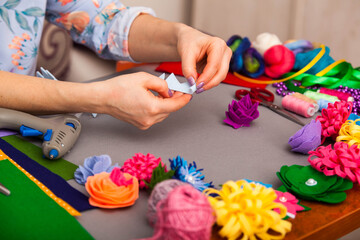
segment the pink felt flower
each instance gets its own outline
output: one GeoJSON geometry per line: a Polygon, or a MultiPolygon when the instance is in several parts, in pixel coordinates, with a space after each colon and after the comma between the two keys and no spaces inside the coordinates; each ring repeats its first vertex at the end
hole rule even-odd
{"type": "Polygon", "coordinates": [[[141,189],[146,188],[148,188],[144,182],[143,180],[147,181],[145,182],[150,182],[153,170],[160,164],[164,167],[167,173],[166,166],[161,160],[161,158],[157,158],[153,155],[149,153],[146,156],[141,153],[136,153],[133,157],[125,161],[123,166],[121,168],[122,171],[128,173],[133,176],[137,178],[139,181],[139,186],[141,189]]]}
{"type": "Polygon", "coordinates": [[[327,147],[322,146],[318,147],[315,151],[310,151],[308,159],[312,167],[319,171],[324,173],[326,176],[337,175],[343,178],[347,178],[354,182],[360,183],[360,150],[357,145],[350,146],[346,143],[342,142],[336,142],[333,150],[331,145],[325,146],[327,147]]]}
{"type": "MultiPolygon", "coordinates": [[[[275,190],[275,192],[277,195],[277,197],[275,201],[276,202],[283,204],[287,209],[287,215],[292,218],[295,218],[296,214],[296,212],[304,210],[304,207],[300,206],[298,203],[299,201],[295,196],[288,192],[283,192],[275,190]]],[[[279,209],[275,209],[273,210],[279,213],[279,209]]]]}
{"type": "Polygon", "coordinates": [[[341,101],[337,101],[333,104],[329,102],[328,106],[329,107],[322,110],[322,114],[315,119],[320,122],[322,127],[322,138],[323,136],[322,142],[324,142],[327,137],[332,137],[333,139],[337,137],[338,133],[341,128],[342,124],[346,121],[351,113],[352,109],[352,102],[341,101]]]}
{"type": "Polygon", "coordinates": [[[253,103],[249,95],[246,95],[238,101],[233,100],[231,104],[228,105],[228,111],[225,112],[226,116],[224,123],[228,124],[236,129],[245,126],[245,127],[249,127],[251,122],[255,119],[259,117],[259,113],[258,108],[259,103],[257,102],[253,103]]]}
{"type": "Polygon", "coordinates": [[[131,179],[126,179],[124,171],[123,173],[120,168],[116,167],[111,171],[111,172],[110,176],[109,176],[112,181],[118,186],[127,186],[133,183],[133,180],[131,179]]]}

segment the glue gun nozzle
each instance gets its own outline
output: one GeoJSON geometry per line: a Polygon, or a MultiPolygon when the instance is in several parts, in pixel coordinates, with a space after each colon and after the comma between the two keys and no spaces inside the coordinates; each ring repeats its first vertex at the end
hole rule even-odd
{"type": "Polygon", "coordinates": [[[52,159],[55,157],[52,155],[50,155],[49,158],[52,159]]]}

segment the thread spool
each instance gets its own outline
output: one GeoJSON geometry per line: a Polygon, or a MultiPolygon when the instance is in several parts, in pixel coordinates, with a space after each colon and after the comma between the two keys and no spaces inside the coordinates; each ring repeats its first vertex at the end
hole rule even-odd
{"type": "Polygon", "coordinates": [[[305,93],[302,93],[306,96],[317,101],[320,99],[324,99],[332,103],[337,102],[335,101],[339,101],[339,99],[335,96],[333,96],[326,94],[310,91],[306,91],[305,93]]]}
{"type": "Polygon", "coordinates": [[[322,88],[319,89],[318,92],[321,93],[333,96],[335,96],[340,100],[349,101],[353,102],[354,100],[350,93],[341,92],[333,89],[330,89],[322,87],[322,88]]]}
{"type": "Polygon", "coordinates": [[[315,108],[313,104],[301,99],[295,97],[291,95],[286,95],[282,100],[282,104],[283,108],[305,117],[310,117],[314,115],[315,113],[315,108]]]}
{"type": "Polygon", "coordinates": [[[213,210],[206,196],[187,183],[186,185],[177,187],[169,193],[167,198],[160,201],[157,205],[157,215],[158,221],[156,222],[154,235],[151,239],[153,240],[158,239],[168,240],[179,239],[192,239],[205,240],[210,239],[212,227],[215,221],[213,210]]]}
{"type": "Polygon", "coordinates": [[[176,179],[168,179],[170,180],[165,180],[155,185],[155,187],[152,192],[150,196],[148,201],[147,218],[150,224],[153,226],[155,225],[157,221],[156,206],[158,202],[162,200],[167,198],[168,194],[174,189],[179,186],[187,185],[187,183],[181,181],[176,179]]]}
{"type": "Polygon", "coordinates": [[[327,100],[323,99],[319,99],[317,102],[319,107],[319,111],[322,111],[322,109],[327,109],[329,103],[332,103],[327,100]]]}
{"type": "Polygon", "coordinates": [[[316,113],[319,109],[319,105],[316,100],[310,98],[300,93],[296,92],[291,95],[297,98],[301,99],[313,104],[315,109],[315,111],[316,113]]]}

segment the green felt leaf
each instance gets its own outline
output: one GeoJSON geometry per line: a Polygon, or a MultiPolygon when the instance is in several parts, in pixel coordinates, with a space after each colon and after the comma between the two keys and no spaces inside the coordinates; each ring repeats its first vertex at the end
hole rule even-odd
{"type": "Polygon", "coordinates": [[[333,186],[330,190],[333,191],[345,191],[353,188],[353,182],[347,179],[345,179],[338,177],[339,178],[343,180],[341,181],[339,180],[338,182],[342,184],[337,184],[333,186]]]}
{"type": "Polygon", "coordinates": [[[346,195],[347,196],[345,192],[331,192],[321,197],[315,196],[315,199],[322,202],[334,204],[342,202],[346,199],[346,195]]]}
{"type": "Polygon", "coordinates": [[[291,185],[285,178],[283,178],[280,172],[278,172],[276,173],[280,181],[284,184],[284,188],[288,189],[292,186],[291,185]]]}
{"type": "Polygon", "coordinates": [[[297,204],[301,206],[305,209],[301,210],[301,212],[312,210],[311,209],[311,208],[302,204],[299,203],[297,204]]]}
{"type": "Polygon", "coordinates": [[[143,180],[144,182],[149,188],[151,191],[155,186],[156,184],[165,180],[170,179],[172,178],[175,173],[174,169],[167,172],[164,170],[166,169],[164,165],[163,167],[161,164],[161,162],[159,162],[159,165],[153,170],[150,182],[143,180]]]}

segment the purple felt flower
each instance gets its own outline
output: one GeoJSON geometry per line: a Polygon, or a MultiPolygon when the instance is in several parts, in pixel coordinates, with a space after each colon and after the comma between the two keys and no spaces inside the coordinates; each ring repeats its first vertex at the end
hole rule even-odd
{"type": "Polygon", "coordinates": [[[259,117],[258,107],[259,103],[257,102],[253,103],[249,95],[245,95],[241,100],[237,101],[233,100],[231,104],[229,104],[228,109],[229,110],[224,113],[226,114],[226,118],[223,122],[235,128],[236,129],[245,126],[245,127],[249,127],[250,126],[250,122],[259,117]]]}
{"type": "Polygon", "coordinates": [[[313,120],[308,124],[306,125],[292,136],[289,140],[288,142],[292,148],[292,151],[297,152],[303,153],[304,154],[308,154],[308,152],[313,150],[317,148],[321,143],[321,123],[318,121],[313,120]]]}

